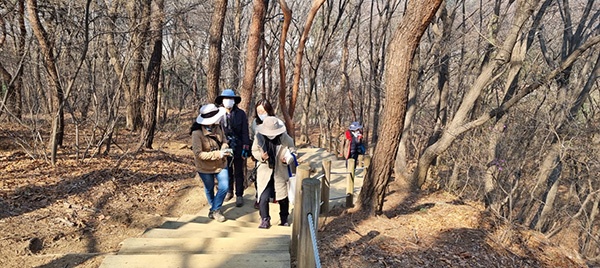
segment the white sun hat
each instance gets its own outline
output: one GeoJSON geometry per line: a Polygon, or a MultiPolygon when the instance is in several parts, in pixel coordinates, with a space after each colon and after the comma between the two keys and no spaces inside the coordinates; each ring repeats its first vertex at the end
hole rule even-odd
{"type": "Polygon", "coordinates": [[[260,134],[267,136],[276,136],[286,132],[286,128],[282,120],[281,120],[276,117],[272,116],[269,116],[264,119],[262,124],[260,124],[257,128],[257,132],[260,134]]]}
{"type": "Polygon", "coordinates": [[[195,121],[199,124],[204,125],[211,125],[220,123],[222,118],[225,114],[226,110],[222,108],[218,108],[218,107],[211,103],[212,104],[207,104],[202,106],[200,109],[200,113],[195,121]]]}

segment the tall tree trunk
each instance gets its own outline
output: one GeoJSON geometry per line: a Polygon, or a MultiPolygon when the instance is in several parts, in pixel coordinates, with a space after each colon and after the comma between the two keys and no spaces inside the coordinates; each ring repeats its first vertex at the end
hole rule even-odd
{"type": "MultiPolygon", "coordinates": [[[[359,198],[359,209],[371,213],[378,213],[382,211],[385,193],[393,169],[393,165],[404,123],[408,93],[408,85],[412,60],[416,49],[422,36],[441,4],[442,0],[423,1],[409,2],[403,19],[395,33],[388,49],[385,75],[387,94],[387,101],[398,105],[386,105],[383,110],[382,121],[387,122],[378,129],[381,138],[375,148],[371,165],[367,172],[359,198]]],[[[404,191],[408,193],[412,191],[411,185],[407,181],[401,182],[404,191]]]]}
{"type": "Polygon", "coordinates": [[[145,1],[140,2],[134,1],[126,2],[128,13],[130,17],[130,26],[132,30],[131,45],[131,49],[133,50],[132,59],[132,65],[129,69],[129,90],[125,95],[127,105],[126,114],[126,120],[127,128],[134,132],[140,128],[142,123],[141,112],[141,95],[144,76],[143,75],[143,60],[146,43],[146,35],[149,26],[150,8],[145,1]],[[137,8],[137,3],[141,3],[141,8],[137,8]]]}
{"type": "Polygon", "coordinates": [[[283,115],[284,122],[291,122],[293,120],[288,111],[287,98],[286,68],[285,67],[285,48],[288,30],[291,23],[292,17],[292,13],[288,6],[285,0],[279,0],[283,15],[284,20],[283,23],[280,40],[278,53],[279,69],[280,78],[279,81],[279,106],[281,111],[283,115]]]}
{"type": "Polygon", "coordinates": [[[241,63],[240,55],[240,51],[242,50],[241,45],[241,34],[242,34],[241,30],[242,10],[242,0],[235,0],[235,11],[233,41],[232,39],[233,49],[231,50],[232,64],[232,82],[231,87],[237,90],[239,89],[240,81],[240,61],[241,63]]]}
{"type": "Polygon", "coordinates": [[[63,107],[64,97],[63,89],[59,80],[54,53],[52,45],[49,41],[48,34],[39,20],[38,11],[37,0],[27,0],[27,11],[32,29],[40,46],[41,51],[44,57],[45,66],[49,76],[49,88],[54,91],[52,95],[53,108],[50,112],[53,119],[52,126],[52,130],[50,138],[51,161],[53,165],[56,163],[56,158],[58,147],[62,145],[64,132],[64,111],[63,107]]]}
{"type": "MultiPolygon", "coordinates": [[[[302,62],[303,62],[305,46],[309,36],[313,21],[318,11],[325,1],[326,0],[313,0],[310,11],[307,16],[298,47],[295,58],[294,65],[294,69],[292,87],[292,92],[290,98],[290,102],[288,108],[289,119],[293,119],[299,92],[300,82],[302,74],[302,62]]],[[[295,136],[295,124],[293,120],[287,121],[287,119],[285,123],[287,128],[288,134],[294,138],[295,136]]]]}
{"type": "Polygon", "coordinates": [[[221,68],[221,60],[222,56],[221,49],[222,40],[225,17],[227,9],[227,0],[216,0],[214,4],[214,8],[209,33],[209,61],[207,71],[207,97],[209,102],[213,102],[219,94],[219,84],[221,68]]]}
{"type": "Polygon", "coordinates": [[[406,113],[404,124],[395,160],[394,171],[395,179],[401,181],[410,178],[407,165],[409,153],[407,143],[410,138],[408,137],[407,133],[414,118],[417,108],[416,102],[418,87],[419,89],[419,69],[421,64],[421,60],[419,54],[419,49],[417,46],[417,50],[415,53],[411,67],[408,90],[409,90],[407,102],[406,113]]]}
{"type": "MultiPolygon", "coordinates": [[[[17,55],[20,59],[20,63],[14,76],[9,73],[0,62],[0,92],[5,92],[5,95],[1,102],[5,107],[0,107],[0,116],[2,113],[4,108],[13,116],[18,120],[22,118],[22,99],[21,101],[23,82],[23,63],[25,55],[25,45],[27,32],[26,31],[24,19],[24,0],[19,0],[17,4],[18,5],[17,12],[17,21],[19,28],[19,34],[17,37],[17,55]]],[[[1,36],[0,37],[0,49],[4,44],[6,33],[6,25],[3,17],[0,17],[1,36]]]]}
{"type": "Polygon", "coordinates": [[[159,88],[159,84],[161,76],[162,47],[162,31],[164,20],[164,0],[147,0],[151,6],[151,17],[150,28],[151,40],[153,44],[153,50],[146,74],[145,83],[145,97],[143,119],[143,125],[141,135],[141,139],[140,148],[144,147],[151,150],[153,142],[156,127],[157,111],[157,99],[159,88]]]}
{"type": "Polygon", "coordinates": [[[258,60],[260,56],[259,53],[261,46],[261,38],[264,30],[264,26],[266,10],[266,5],[267,1],[261,0],[253,0],[253,11],[247,44],[247,49],[244,75],[242,83],[242,88],[240,93],[241,99],[239,106],[243,111],[248,111],[254,91],[256,74],[257,72],[258,60]]]}

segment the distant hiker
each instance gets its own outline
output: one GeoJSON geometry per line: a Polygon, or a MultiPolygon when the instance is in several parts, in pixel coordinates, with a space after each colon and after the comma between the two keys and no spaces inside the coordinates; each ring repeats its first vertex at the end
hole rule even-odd
{"type": "Polygon", "coordinates": [[[348,146],[346,147],[346,151],[344,152],[344,156],[346,160],[350,159],[354,159],[356,164],[358,159],[358,155],[362,155],[366,153],[365,147],[363,143],[362,126],[359,122],[352,122],[346,131],[345,134],[348,146]]]}
{"type": "Polygon", "coordinates": [[[232,200],[235,189],[236,203],[237,208],[243,206],[244,180],[245,159],[251,155],[250,148],[250,142],[248,130],[248,121],[246,113],[237,106],[241,102],[241,97],[236,95],[232,89],[225,89],[215,100],[216,105],[221,105],[226,109],[226,113],[223,128],[230,147],[233,149],[233,156],[228,158],[229,178],[230,187],[224,201],[232,200]]]}
{"type": "Polygon", "coordinates": [[[280,226],[289,226],[288,218],[289,214],[288,183],[290,177],[288,165],[295,163],[295,157],[291,154],[295,151],[293,139],[286,132],[286,128],[283,121],[273,116],[264,117],[263,123],[256,128],[257,132],[252,147],[252,153],[254,158],[258,160],[257,181],[258,194],[259,198],[259,213],[261,218],[261,222],[258,228],[267,228],[271,227],[269,209],[269,200],[271,189],[274,189],[275,194],[275,198],[278,202],[280,207],[280,226]]]}
{"type": "MultiPolygon", "coordinates": [[[[262,124],[264,119],[268,116],[275,116],[275,112],[270,102],[266,99],[262,99],[256,103],[255,110],[255,117],[251,123],[250,132],[250,137],[252,140],[256,139],[255,136],[257,132],[256,130],[258,126],[262,124]]],[[[259,210],[259,204],[258,191],[256,191],[254,207],[259,210]]],[[[274,188],[269,197],[275,199],[274,188]]],[[[255,170],[258,165],[258,161],[255,161],[255,170]]],[[[255,189],[257,189],[257,184],[255,181],[255,189]]],[[[259,144],[265,144],[262,140],[259,144]]],[[[267,150],[263,148],[263,152],[267,150]]]]}
{"type": "Polygon", "coordinates": [[[194,159],[196,170],[203,182],[206,195],[210,209],[208,216],[211,219],[215,219],[219,222],[223,222],[226,220],[221,211],[221,207],[229,188],[229,178],[227,166],[227,157],[233,154],[225,138],[223,129],[220,124],[226,112],[225,109],[216,107],[214,104],[207,104],[200,107],[200,113],[193,124],[190,131],[192,139],[192,148],[194,155],[194,159]],[[218,182],[217,191],[215,196],[215,177],[218,182]]]}

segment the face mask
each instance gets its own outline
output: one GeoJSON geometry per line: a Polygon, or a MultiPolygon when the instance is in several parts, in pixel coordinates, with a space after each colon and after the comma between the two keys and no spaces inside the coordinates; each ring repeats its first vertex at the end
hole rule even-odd
{"type": "Polygon", "coordinates": [[[222,103],[225,108],[229,109],[233,107],[235,103],[235,100],[231,99],[223,99],[222,103]]]}
{"type": "Polygon", "coordinates": [[[276,135],[274,136],[265,136],[270,140],[272,140],[278,136],[276,135]]]}
{"type": "Polygon", "coordinates": [[[258,116],[261,121],[264,121],[265,118],[268,117],[268,114],[259,114],[258,116]]]}

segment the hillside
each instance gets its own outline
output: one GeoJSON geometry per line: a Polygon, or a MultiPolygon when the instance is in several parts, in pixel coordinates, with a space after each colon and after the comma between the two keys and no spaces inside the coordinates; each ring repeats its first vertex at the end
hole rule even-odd
{"type": "MultiPolygon", "coordinates": [[[[159,135],[156,145],[161,149],[134,154],[126,153],[125,140],[120,140],[121,148],[116,147],[111,155],[77,160],[73,147],[66,147],[60,153],[58,166],[54,167],[42,159],[33,160],[13,139],[24,134],[22,129],[3,127],[0,134],[0,267],[97,267],[106,254],[112,254],[119,249],[119,243],[126,238],[140,235],[146,228],[156,226],[170,217],[196,212],[205,204],[203,191],[195,177],[189,151],[186,147],[188,136],[182,131],[176,135],[159,135]]],[[[438,192],[405,198],[396,192],[392,183],[386,201],[384,214],[376,217],[367,217],[360,213],[337,207],[321,221],[319,245],[323,267],[588,267],[572,254],[573,250],[555,246],[538,233],[507,225],[494,217],[485,213],[480,204],[461,201],[446,193],[438,192]]]]}

